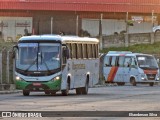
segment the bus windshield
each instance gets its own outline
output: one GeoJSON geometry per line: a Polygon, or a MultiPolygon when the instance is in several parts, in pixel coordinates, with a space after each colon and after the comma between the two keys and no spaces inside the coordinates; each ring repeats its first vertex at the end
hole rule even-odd
{"type": "Polygon", "coordinates": [[[19,49],[19,53],[17,54],[16,61],[16,68],[27,71],[48,71],[60,68],[60,44],[58,43],[19,43],[18,45],[19,49]]]}
{"type": "Polygon", "coordinates": [[[157,62],[153,56],[143,56],[145,55],[141,56],[143,55],[138,55],[137,58],[138,64],[140,68],[145,69],[158,69],[158,65],[157,62]]]}

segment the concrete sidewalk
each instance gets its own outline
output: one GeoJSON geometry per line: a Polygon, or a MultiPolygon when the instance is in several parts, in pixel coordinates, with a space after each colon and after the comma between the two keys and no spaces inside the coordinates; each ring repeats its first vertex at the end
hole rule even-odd
{"type": "Polygon", "coordinates": [[[6,94],[19,93],[23,91],[21,90],[3,90],[5,91],[0,91],[0,94],[6,94]]]}
{"type": "Polygon", "coordinates": [[[15,85],[16,84],[0,84],[0,94],[8,94],[15,93],[22,92],[22,90],[16,90],[15,85]]]}

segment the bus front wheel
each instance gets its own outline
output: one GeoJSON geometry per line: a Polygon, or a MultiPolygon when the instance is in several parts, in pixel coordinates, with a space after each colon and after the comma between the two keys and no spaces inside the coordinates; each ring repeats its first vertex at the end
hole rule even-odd
{"type": "Polygon", "coordinates": [[[46,95],[49,95],[51,93],[48,91],[44,91],[46,95]]]}
{"type": "Polygon", "coordinates": [[[30,92],[29,90],[23,90],[23,95],[25,96],[29,96],[30,92]]]}
{"type": "Polygon", "coordinates": [[[66,89],[61,91],[62,95],[64,96],[68,96],[70,87],[70,84],[68,82],[67,85],[66,89]]]}

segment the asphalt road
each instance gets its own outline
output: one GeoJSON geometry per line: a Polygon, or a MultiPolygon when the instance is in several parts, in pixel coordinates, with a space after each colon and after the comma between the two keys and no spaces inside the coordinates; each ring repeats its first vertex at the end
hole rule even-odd
{"type": "MultiPolygon", "coordinates": [[[[46,95],[42,92],[35,92],[30,94],[30,96],[23,96],[21,92],[12,94],[1,94],[0,97],[0,111],[49,111],[54,113],[53,111],[57,112],[58,111],[62,111],[67,112],[67,114],[72,114],[69,117],[63,116],[63,114],[59,114],[59,116],[55,116],[54,119],[58,120],[62,120],[64,119],[69,120],[73,120],[75,119],[72,115],[73,112],[74,113],[78,113],[80,117],[76,117],[77,120],[81,120],[85,119],[90,120],[104,120],[108,119],[115,120],[153,120],[159,120],[160,118],[160,117],[156,117],[156,114],[160,116],[160,86],[155,86],[151,87],[147,85],[141,85],[133,86],[127,85],[129,86],[108,86],[104,87],[90,88],[89,91],[88,95],[77,95],[75,94],[75,90],[71,90],[69,96],[62,96],[59,91],[55,96],[50,95],[46,95]],[[146,114],[153,113],[154,117],[123,117],[123,111],[126,116],[125,112],[129,112],[132,111],[136,114],[137,112],[135,111],[142,112],[144,115],[143,111],[148,111],[150,112],[146,114]],[[113,112],[114,117],[107,116],[109,117],[104,116],[104,112],[108,112],[109,110],[109,114],[113,111],[120,111],[120,113],[113,112]],[[95,112],[92,113],[92,111],[104,111],[101,113],[97,112],[97,117],[95,112]],[[89,111],[89,113],[88,113],[84,111],[89,111]],[[69,111],[74,111],[72,112],[68,112],[69,111]],[[84,115],[88,115],[87,117],[84,115]],[[157,111],[159,112],[154,112],[157,111]]],[[[43,119],[45,118],[31,118],[37,120],[43,119]]],[[[52,117],[48,117],[47,120],[53,119],[52,117]]],[[[11,118],[14,119],[22,119],[22,118],[11,118]]],[[[0,118],[3,119],[9,119],[7,118],[0,118]]],[[[23,119],[27,119],[28,118],[24,118],[23,119]]],[[[50,115],[52,114],[51,112],[50,115]]]]}

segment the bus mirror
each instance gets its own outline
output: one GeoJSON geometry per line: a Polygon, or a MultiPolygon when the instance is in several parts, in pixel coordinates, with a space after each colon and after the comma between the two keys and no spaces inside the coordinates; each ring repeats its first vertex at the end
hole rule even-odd
{"type": "Polygon", "coordinates": [[[160,61],[158,58],[157,61],[158,65],[160,61]]]}
{"type": "Polygon", "coordinates": [[[16,45],[14,45],[12,49],[12,59],[16,58],[15,57],[15,53],[16,55],[15,51],[18,50],[18,46],[16,45]]]}

